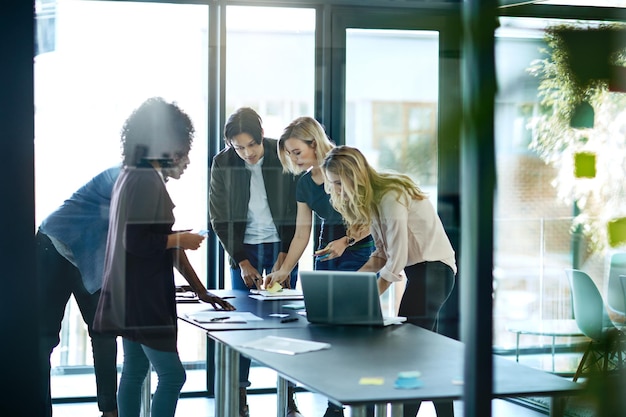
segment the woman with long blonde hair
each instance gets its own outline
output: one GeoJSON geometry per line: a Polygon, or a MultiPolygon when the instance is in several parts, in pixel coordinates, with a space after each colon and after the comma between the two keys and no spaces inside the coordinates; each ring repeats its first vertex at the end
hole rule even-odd
{"type": "MultiPolygon", "coordinates": [[[[321,222],[314,269],[319,270],[333,270],[356,271],[367,262],[374,248],[374,244],[368,228],[359,230],[353,229],[352,233],[346,233],[345,222],[339,213],[333,208],[328,194],[325,189],[324,178],[320,165],[325,157],[335,146],[327,136],[322,125],[313,118],[304,116],[293,120],[284,130],[278,143],[278,154],[285,171],[300,176],[296,188],[297,212],[295,233],[286,256],[279,270],[274,271],[265,278],[266,289],[275,282],[284,283],[309,243],[313,223],[314,213],[321,222]]],[[[323,417],[343,417],[343,408],[328,401],[328,407],[323,417]]]]}
{"type": "Polygon", "coordinates": [[[369,228],[358,230],[354,228],[351,233],[346,233],[345,222],[340,213],[335,210],[330,202],[330,197],[325,189],[324,178],[320,165],[326,156],[335,146],[327,136],[322,125],[313,118],[304,116],[296,119],[286,127],[278,143],[278,154],[285,171],[300,175],[296,189],[297,210],[296,230],[287,255],[280,269],[266,276],[265,285],[270,286],[275,282],[281,283],[285,281],[290,270],[298,262],[309,242],[313,223],[314,213],[321,221],[319,240],[317,246],[315,265],[315,270],[337,270],[354,271],[359,269],[368,259],[374,248],[374,244],[369,232],[369,228]]]}
{"type": "MultiPolygon", "coordinates": [[[[370,166],[365,157],[358,149],[346,146],[340,146],[331,150],[324,159],[322,167],[333,206],[345,219],[348,232],[370,228],[376,248],[360,271],[377,272],[379,293],[384,293],[392,283],[407,279],[398,314],[407,318],[408,322],[437,332],[440,310],[450,294],[454,285],[456,270],[455,253],[438,215],[426,195],[408,176],[395,173],[380,173],[370,166]]],[[[452,402],[434,402],[438,417],[453,416],[452,402]]],[[[405,403],[404,408],[404,417],[415,417],[421,403],[405,403]]]]}

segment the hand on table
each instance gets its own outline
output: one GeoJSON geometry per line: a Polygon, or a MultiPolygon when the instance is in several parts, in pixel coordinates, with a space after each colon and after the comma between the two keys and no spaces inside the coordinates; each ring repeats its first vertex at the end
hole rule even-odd
{"type": "Polygon", "coordinates": [[[204,302],[210,304],[217,310],[221,310],[232,311],[237,309],[227,301],[208,292],[206,293],[198,294],[199,299],[204,302]]]}
{"type": "Polygon", "coordinates": [[[240,263],[241,276],[245,284],[249,288],[255,288],[260,291],[263,283],[263,278],[256,268],[254,268],[248,260],[245,260],[240,263]]]}
{"type": "Polygon", "coordinates": [[[266,289],[271,287],[274,283],[278,283],[284,288],[290,288],[290,273],[282,271],[283,270],[279,270],[269,274],[265,277],[264,286],[266,289]]]}

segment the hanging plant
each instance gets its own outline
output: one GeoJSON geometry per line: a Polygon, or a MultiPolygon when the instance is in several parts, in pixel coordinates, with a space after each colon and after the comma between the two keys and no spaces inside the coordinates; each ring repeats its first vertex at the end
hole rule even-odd
{"type": "Polygon", "coordinates": [[[557,176],[553,182],[559,198],[567,204],[577,203],[582,212],[574,220],[573,228],[581,228],[588,240],[592,252],[601,252],[607,248],[606,224],[615,218],[626,217],[626,192],[624,184],[626,176],[626,93],[608,91],[614,67],[623,67],[626,62],[626,49],[616,46],[615,40],[624,38],[624,26],[610,25],[583,28],[576,26],[562,25],[546,29],[545,40],[547,47],[542,52],[548,56],[532,63],[529,72],[540,79],[538,94],[540,101],[540,113],[531,119],[530,126],[533,132],[533,139],[530,146],[545,162],[557,168],[557,176]],[[595,165],[594,170],[584,169],[594,175],[576,175],[580,170],[575,161],[590,161],[590,154],[595,165]]]}

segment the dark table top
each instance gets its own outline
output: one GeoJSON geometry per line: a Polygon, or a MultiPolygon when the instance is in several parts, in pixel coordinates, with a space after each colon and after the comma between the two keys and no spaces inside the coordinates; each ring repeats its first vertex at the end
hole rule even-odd
{"type": "MultiPolygon", "coordinates": [[[[223,297],[237,309],[236,311],[249,312],[263,319],[260,321],[249,321],[245,324],[229,323],[200,323],[195,321],[188,317],[189,314],[205,310],[213,310],[213,307],[209,304],[199,302],[193,303],[186,302],[177,304],[178,317],[182,320],[210,332],[216,331],[235,330],[249,330],[258,329],[281,328],[302,327],[308,324],[306,317],[298,314],[296,310],[284,308],[283,306],[291,304],[303,303],[303,300],[259,300],[251,298],[249,292],[238,290],[209,290],[215,295],[223,297]],[[293,318],[298,320],[284,323],[280,320],[293,318]],[[286,314],[289,316],[283,317],[273,317],[272,314],[286,314]]],[[[228,316],[228,311],[223,313],[228,316]]]]}
{"type": "MultiPolygon", "coordinates": [[[[401,324],[383,328],[369,327],[308,325],[303,327],[280,329],[240,331],[208,332],[211,338],[226,344],[256,361],[275,370],[283,377],[298,382],[309,389],[345,405],[359,405],[375,403],[403,401],[413,399],[430,400],[461,399],[463,392],[463,361],[464,347],[462,343],[409,324],[401,324]],[[332,348],[290,356],[237,346],[243,343],[259,339],[269,335],[330,343],[332,348]],[[393,388],[399,372],[420,371],[423,388],[404,390],[393,388]],[[359,383],[361,378],[382,378],[383,385],[363,385],[359,383]]],[[[521,365],[515,362],[494,355],[494,397],[527,396],[552,396],[571,393],[580,389],[580,385],[555,375],[521,365]]]]}

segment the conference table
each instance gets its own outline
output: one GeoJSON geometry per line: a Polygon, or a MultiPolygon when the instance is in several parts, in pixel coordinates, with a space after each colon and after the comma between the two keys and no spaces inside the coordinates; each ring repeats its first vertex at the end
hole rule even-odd
{"type": "MultiPolygon", "coordinates": [[[[263,298],[263,297],[252,298],[250,292],[239,290],[209,290],[214,294],[227,300],[237,309],[233,312],[221,311],[217,318],[229,316],[229,320],[222,320],[210,321],[212,319],[197,321],[199,314],[213,310],[211,305],[197,302],[178,302],[177,307],[177,314],[180,319],[201,329],[210,337],[210,341],[214,341],[213,334],[229,331],[251,331],[263,329],[282,329],[304,327],[308,325],[307,319],[297,312],[303,310],[296,305],[304,306],[302,296],[285,299],[280,296],[263,298]],[[250,320],[243,317],[244,323],[240,323],[239,313],[254,315],[256,319],[250,320]]],[[[213,362],[209,361],[207,372],[207,383],[209,392],[213,391],[215,399],[215,416],[230,416],[238,415],[238,394],[239,354],[234,350],[226,350],[226,346],[216,342],[214,350],[209,346],[209,354],[214,354],[215,358],[213,362]],[[228,368],[228,372],[223,371],[228,368]]],[[[286,404],[287,391],[286,384],[283,391],[279,389],[277,399],[278,404],[286,404]]]]}
{"type": "MultiPolygon", "coordinates": [[[[308,390],[321,394],[334,403],[351,407],[352,417],[365,417],[367,406],[374,405],[376,416],[386,415],[387,404],[391,405],[391,417],[402,416],[403,402],[424,401],[461,400],[463,395],[463,373],[464,347],[462,343],[410,324],[405,324],[382,327],[312,325],[292,310],[286,313],[284,307],[290,301],[268,301],[246,300],[238,293],[232,303],[238,308],[247,308],[262,317],[279,312],[299,319],[283,323],[284,319],[272,320],[264,319],[262,323],[238,324],[239,328],[209,323],[194,323],[183,309],[178,308],[180,318],[203,329],[216,342],[215,369],[216,393],[215,398],[216,416],[236,415],[238,408],[238,366],[240,353],[277,372],[277,417],[286,417],[287,380],[297,383],[308,390]],[[265,340],[269,336],[280,339],[318,342],[328,344],[329,348],[291,355],[242,346],[247,343],[265,340]],[[400,373],[418,371],[421,387],[414,389],[397,389],[395,383],[400,373]]],[[[494,354],[493,398],[540,396],[552,398],[550,416],[558,417],[563,414],[561,397],[578,393],[583,387],[567,379],[522,365],[494,354]]]]}

